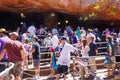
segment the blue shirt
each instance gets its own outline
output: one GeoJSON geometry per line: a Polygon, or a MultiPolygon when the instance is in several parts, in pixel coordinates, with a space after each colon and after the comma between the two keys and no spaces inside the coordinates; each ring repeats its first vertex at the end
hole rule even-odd
{"type": "Polygon", "coordinates": [[[91,42],[89,45],[90,50],[88,52],[89,56],[96,56],[97,45],[95,43],[91,42]]]}

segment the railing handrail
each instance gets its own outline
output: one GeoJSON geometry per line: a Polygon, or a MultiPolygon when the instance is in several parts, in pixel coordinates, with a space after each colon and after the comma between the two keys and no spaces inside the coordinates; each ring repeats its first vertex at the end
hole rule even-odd
{"type": "MultiPolygon", "coordinates": [[[[95,74],[97,73],[94,72],[81,62],[77,60],[77,63],[82,66],[86,71],[87,69],[89,73],[90,72],[96,79],[97,77],[97,80],[104,80],[102,79],[101,78],[101,77],[95,74]]],[[[72,59],[75,60],[75,58],[72,59]]]]}
{"type": "MultiPolygon", "coordinates": [[[[14,63],[10,62],[9,63],[10,67],[6,68],[5,70],[0,73],[0,77],[4,75],[10,71],[14,66],[14,63]]],[[[4,64],[4,63],[3,62],[3,64],[4,64]]]]}

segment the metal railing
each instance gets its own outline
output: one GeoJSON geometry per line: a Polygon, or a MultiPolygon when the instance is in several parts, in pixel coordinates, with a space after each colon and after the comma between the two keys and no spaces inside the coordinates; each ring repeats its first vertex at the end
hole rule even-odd
{"type": "MultiPolygon", "coordinates": [[[[0,64],[5,65],[6,66],[5,70],[3,70],[0,74],[0,79],[7,80],[9,79],[7,79],[10,71],[14,66],[14,63],[10,62],[0,62],[0,64]]],[[[11,73],[10,76],[13,77],[9,80],[14,80],[14,77],[11,73]]]]}
{"type": "MultiPolygon", "coordinates": [[[[96,75],[96,73],[90,69],[85,65],[81,62],[79,61],[76,62],[82,67],[81,72],[81,80],[84,80],[85,76],[85,72],[84,74],[85,70],[88,70],[89,73],[93,75],[91,76],[93,76],[98,80],[103,80],[100,76],[96,75]]],[[[73,58],[73,59],[75,63],[75,58],[73,58]]],[[[74,63],[73,62],[73,64],[74,64],[74,63]]]]}

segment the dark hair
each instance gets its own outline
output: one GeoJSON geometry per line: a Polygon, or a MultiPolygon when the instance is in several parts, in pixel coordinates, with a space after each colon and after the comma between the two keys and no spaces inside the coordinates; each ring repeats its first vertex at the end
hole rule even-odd
{"type": "Polygon", "coordinates": [[[84,47],[88,44],[86,39],[82,40],[83,43],[83,47],[84,47]]]}
{"type": "Polygon", "coordinates": [[[111,42],[112,41],[112,37],[110,36],[106,36],[106,40],[107,38],[109,42],[110,41],[111,42]]]}

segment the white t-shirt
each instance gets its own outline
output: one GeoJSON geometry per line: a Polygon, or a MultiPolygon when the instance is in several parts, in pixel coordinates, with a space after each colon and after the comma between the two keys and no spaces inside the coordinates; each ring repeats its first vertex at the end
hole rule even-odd
{"type": "Polygon", "coordinates": [[[29,38],[26,34],[25,32],[22,36],[22,44],[24,44],[25,43],[25,39],[29,38]]]}
{"type": "Polygon", "coordinates": [[[77,50],[77,49],[70,44],[68,43],[64,43],[66,44],[62,45],[62,50],[60,52],[60,57],[58,57],[58,64],[63,65],[71,66],[70,65],[70,52],[73,52],[77,50]]]}
{"type": "Polygon", "coordinates": [[[33,35],[35,35],[35,26],[29,26],[28,28],[28,32],[29,30],[30,32],[31,37],[33,35]]]}
{"type": "Polygon", "coordinates": [[[59,40],[57,35],[54,35],[52,38],[52,44],[55,49],[58,45],[59,41],[59,40]]]}

